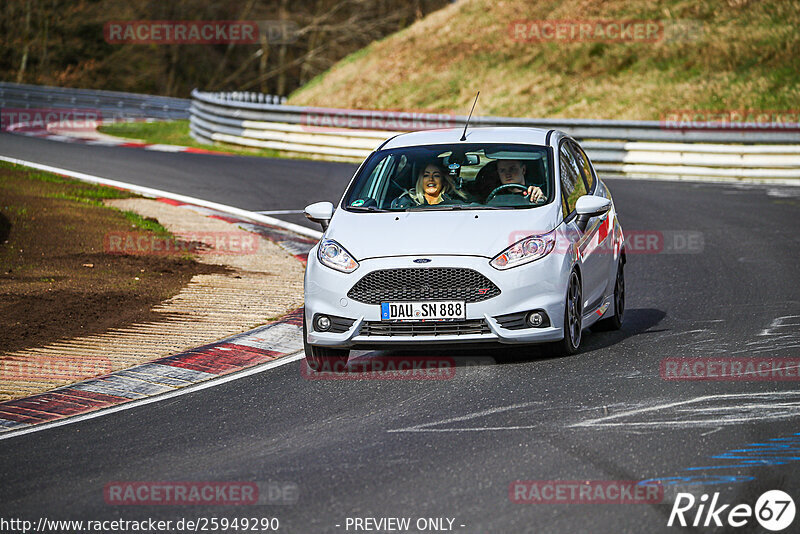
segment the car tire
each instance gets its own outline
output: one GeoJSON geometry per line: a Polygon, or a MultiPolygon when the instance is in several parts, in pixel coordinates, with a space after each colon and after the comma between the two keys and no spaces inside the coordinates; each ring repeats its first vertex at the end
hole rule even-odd
{"type": "Polygon", "coordinates": [[[555,343],[552,347],[556,355],[572,355],[578,352],[582,338],[583,312],[583,306],[581,280],[576,270],[574,270],[570,273],[565,303],[564,320],[564,338],[560,341],[555,343]]]}
{"type": "Polygon", "coordinates": [[[624,316],[625,304],[625,295],[624,266],[623,261],[620,261],[618,266],[614,289],[614,314],[607,318],[602,319],[590,327],[594,331],[608,331],[619,330],[622,326],[624,316]]]}
{"type": "Polygon", "coordinates": [[[303,318],[303,341],[305,357],[306,362],[309,368],[314,371],[330,371],[337,372],[345,369],[349,356],[349,349],[338,349],[327,347],[314,346],[307,343],[307,327],[304,313],[303,318]]]}

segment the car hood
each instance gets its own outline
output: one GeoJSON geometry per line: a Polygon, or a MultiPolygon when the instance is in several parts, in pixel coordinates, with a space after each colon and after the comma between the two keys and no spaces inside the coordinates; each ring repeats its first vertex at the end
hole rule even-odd
{"type": "Polygon", "coordinates": [[[337,241],[357,260],[389,256],[428,255],[466,255],[492,258],[517,241],[529,235],[550,232],[558,221],[558,205],[553,203],[536,208],[509,210],[419,211],[379,213],[353,212],[337,209],[324,236],[337,241]]]}

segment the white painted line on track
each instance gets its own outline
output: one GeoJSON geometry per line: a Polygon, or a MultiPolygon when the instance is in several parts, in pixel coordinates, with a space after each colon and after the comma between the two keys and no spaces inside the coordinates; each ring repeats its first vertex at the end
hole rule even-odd
{"type": "Polygon", "coordinates": [[[142,186],[104,178],[84,173],[0,155],[0,161],[4,161],[70,177],[83,181],[120,188],[141,194],[146,196],[166,198],[180,202],[197,205],[251,220],[282,228],[307,237],[319,239],[323,236],[321,232],[254,212],[213,202],[142,186]]]}
{"type": "Polygon", "coordinates": [[[29,427],[0,434],[0,441],[19,436],[100,417],[107,415],[180,396],[223,384],[291,363],[298,361],[304,357],[303,350],[292,354],[217,378],[213,378],[196,384],[172,391],[141,399],[132,401],[87,413],[29,427]]]}
{"type": "Polygon", "coordinates": [[[529,426],[519,427],[487,427],[434,429],[429,427],[448,424],[455,422],[461,422],[487,416],[519,409],[532,407],[544,403],[541,401],[532,401],[524,403],[518,403],[506,406],[487,409],[471,413],[463,416],[459,416],[397,429],[388,430],[389,433],[410,432],[450,432],[473,431],[496,430],[507,430],[525,428],[534,428],[529,426]]]}
{"type": "Polygon", "coordinates": [[[304,213],[304,210],[274,210],[270,211],[258,211],[254,213],[265,215],[269,215],[288,214],[299,214],[304,213]]]}

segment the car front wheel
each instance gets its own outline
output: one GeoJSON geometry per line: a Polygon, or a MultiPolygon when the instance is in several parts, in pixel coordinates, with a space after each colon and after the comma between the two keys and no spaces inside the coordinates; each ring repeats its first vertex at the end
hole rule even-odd
{"type": "Polygon", "coordinates": [[[562,341],[556,343],[554,347],[557,353],[564,355],[571,355],[577,353],[580,347],[583,325],[582,319],[583,315],[582,293],[581,282],[579,277],[576,271],[572,271],[569,277],[567,295],[565,303],[564,322],[564,337],[562,341]]]}
{"type": "Polygon", "coordinates": [[[335,372],[344,371],[346,367],[350,351],[347,349],[339,349],[309,345],[307,341],[307,328],[304,314],[303,319],[303,342],[306,362],[309,368],[314,371],[331,371],[335,372]]]}

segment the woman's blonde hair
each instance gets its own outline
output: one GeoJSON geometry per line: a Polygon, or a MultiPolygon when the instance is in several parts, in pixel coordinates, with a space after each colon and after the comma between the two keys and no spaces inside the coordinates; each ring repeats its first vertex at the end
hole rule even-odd
{"type": "Polygon", "coordinates": [[[442,176],[443,187],[437,199],[437,204],[442,201],[442,195],[446,193],[452,195],[459,196],[462,200],[466,199],[466,195],[461,191],[456,188],[454,183],[444,167],[436,161],[431,161],[421,165],[414,188],[409,191],[409,196],[418,204],[423,204],[426,200],[424,189],[423,178],[424,172],[427,167],[432,166],[436,167],[442,176]]]}

